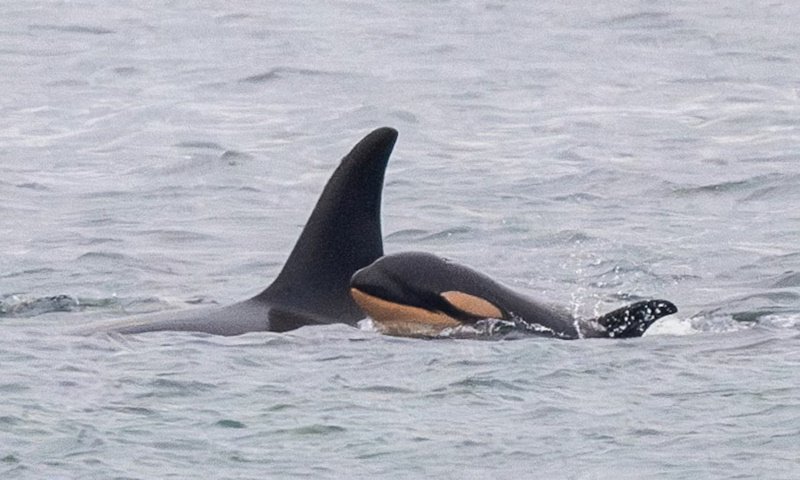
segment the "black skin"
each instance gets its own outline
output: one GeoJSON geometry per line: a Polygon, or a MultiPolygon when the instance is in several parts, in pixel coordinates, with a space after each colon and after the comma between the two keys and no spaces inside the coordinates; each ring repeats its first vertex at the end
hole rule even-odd
{"type": "Polygon", "coordinates": [[[169,330],[202,332],[220,335],[237,335],[255,331],[287,331],[306,325],[341,323],[354,325],[365,316],[349,294],[349,281],[354,272],[368,265],[383,255],[380,209],[385,169],[397,138],[397,130],[386,127],[375,130],[362,139],[341,162],[326,185],[313,211],[281,272],[271,285],[255,297],[225,307],[192,309],[128,318],[108,324],[83,329],[77,333],[105,332],[134,333],[169,330]]]}
{"type": "Polygon", "coordinates": [[[416,252],[405,252],[382,257],[369,266],[358,271],[351,279],[351,287],[378,298],[394,303],[446,314],[465,324],[471,324],[481,319],[460,310],[449,303],[440,295],[445,292],[456,291],[484,299],[498,308],[502,313],[502,320],[518,320],[528,333],[565,339],[600,337],[613,338],[627,338],[640,336],[659,318],[677,312],[675,305],[665,300],[648,300],[635,303],[596,318],[587,320],[576,319],[565,310],[542,303],[516,292],[485,275],[470,268],[428,253],[416,252]]]}

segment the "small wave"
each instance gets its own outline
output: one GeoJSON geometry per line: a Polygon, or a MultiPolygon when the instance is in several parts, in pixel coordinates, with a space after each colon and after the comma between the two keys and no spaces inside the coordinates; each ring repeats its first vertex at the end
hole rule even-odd
{"type": "MultiPolygon", "coordinates": [[[[744,158],[741,161],[744,163],[764,163],[768,162],[773,163],[777,162],[784,163],[793,163],[797,161],[797,155],[794,153],[775,153],[777,154],[766,156],[755,156],[744,158]]],[[[796,179],[798,175],[794,175],[788,178],[796,179]]]]}
{"type": "MultiPolygon", "coordinates": [[[[477,376],[471,376],[449,384],[447,388],[456,388],[470,390],[481,390],[486,389],[490,390],[511,391],[518,392],[525,391],[525,388],[519,386],[511,382],[489,377],[477,376]]],[[[437,389],[433,391],[441,390],[442,389],[437,389]]]]}
{"type": "Polygon", "coordinates": [[[216,421],[215,426],[223,428],[242,429],[247,428],[246,424],[235,420],[227,419],[216,421]]]}
{"type": "Polygon", "coordinates": [[[728,300],[720,307],[702,310],[685,321],[691,322],[692,328],[702,333],[725,333],[748,329],[758,326],[779,326],[783,325],[792,326],[798,315],[796,306],[799,295],[792,292],[780,291],[776,292],[764,292],[735,299],[728,300]]]}
{"type": "Polygon", "coordinates": [[[314,436],[321,435],[326,435],[346,432],[347,430],[343,427],[336,425],[313,424],[290,429],[282,429],[276,430],[272,433],[280,434],[303,435],[303,436],[310,435],[314,436]]]}
{"type": "Polygon", "coordinates": [[[760,175],[745,179],[725,181],[704,185],[688,187],[681,187],[673,188],[673,193],[679,196],[718,195],[722,195],[732,193],[747,193],[753,196],[753,190],[759,191],[765,188],[769,188],[777,183],[786,183],[785,176],[778,174],[768,174],[766,175],[760,175]]]}
{"type": "Polygon", "coordinates": [[[773,179],[769,182],[765,182],[742,200],[751,202],[758,201],[778,200],[782,203],[798,197],[797,185],[800,180],[800,176],[795,175],[783,176],[773,179]]]}
{"type": "Polygon", "coordinates": [[[215,20],[220,23],[225,23],[230,22],[234,23],[239,21],[249,19],[254,17],[250,14],[244,13],[232,13],[230,14],[225,14],[215,17],[215,20]]]}
{"type": "Polygon", "coordinates": [[[604,199],[601,196],[583,192],[579,192],[577,193],[568,194],[564,195],[557,195],[550,198],[554,201],[558,202],[577,203],[590,203],[599,201],[604,199]]]}
{"type": "Polygon", "coordinates": [[[372,385],[363,387],[359,387],[351,388],[351,390],[356,391],[372,393],[379,394],[388,394],[392,395],[401,394],[413,394],[417,391],[406,388],[397,386],[380,384],[381,385],[372,385]]]}
{"type": "MultiPolygon", "coordinates": [[[[76,261],[83,263],[87,263],[93,266],[108,266],[116,269],[122,266],[130,267],[145,272],[156,272],[164,274],[174,274],[175,272],[164,262],[145,261],[136,257],[116,252],[97,250],[99,251],[90,251],[79,256],[76,261]]],[[[188,233],[179,232],[179,233],[172,232],[158,231],[157,234],[163,241],[171,241],[179,243],[188,236],[190,241],[195,241],[188,233]]],[[[139,235],[152,235],[152,232],[144,232],[139,235]]],[[[206,239],[202,235],[196,238],[206,239]]],[[[179,262],[179,259],[173,259],[174,262],[179,262]]]]}
{"type": "Polygon", "coordinates": [[[158,378],[146,385],[153,390],[140,395],[140,398],[149,398],[153,397],[160,398],[171,398],[190,397],[197,396],[202,393],[212,391],[218,388],[216,384],[193,381],[187,381],[162,378],[158,378]]]}
{"type": "MultiPolygon", "coordinates": [[[[28,318],[55,312],[81,312],[96,311],[118,313],[122,312],[141,313],[149,313],[174,306],[173,303],[154,297],[119,298],[115,296],[100,298],[80,297],[66,294],[32,297],[26,295],[15,294],[11,295],[0,295],[0,317],[11,317],[28,318]]],[[[215,303],[204,299],[195,298],[184,302],[188,304],[207,303],[215,303]]]]}
{"type": "Polygon", "coordinates": [[[290,76],[316,76],[331,75],[331,73],[326,71],[311,69],[284,67],[275,67],[265,72],[246,77],[239,80],[240,83],[253,83],[255,84],[264,83],[290,76]]]}
{"type": "Polygon", "coordinates": [[[67,295],[62,294],[53,296],[36,298],[26,298],[15,295],[0,299],[0,316],[13,317],[32,317],[48,313],[71,311],[77,309],[81,303],[77,298],[67,295]]]}
{"type": "Polygon", "coordinates": [[[160,176],[179,176],[188,175],[193,176],[215,174],[225,168],[239,165],[241,161],[252,159],[252,155],[233,149],[223,147],[212,142],[205,143],[199,142],[189,142],[192,146],[183,145],[179,147],[195,150],[182,159],[171,163],[157,166],[155,172],[149,171],[160,176]]]}
{"type": "Polygon", "coordinates": [[[197,149],[220,150],[225,150],[225,148],[218,144],[214,142],[198,140],[199,141],[188,141],[180,142],[174,145],[176,148],[197,149]]]}
{"type": "Polygon", "coordinates": [[[426,230],[420,229],[404,229],[393,232],[389,234],[384,238],[387,240],[416,240],[424,237],[430,233],[426,230]]]}
{"type": "Polygon", "coordinates": [[[740,191],[751,185],[751,180],[742,180],[740,181],[729,181],[693,187],[679,188],[675,190],[675,193],[682,195],[709,194],[720,194],[730,192],[740,191]]]}
{"type": "Polygon", "coordinates": [[[48,87],[52,87],[57,88],[61,87],[68,88],[84,87],[90,85],[87,81],[80,79],[63,79],[51,81],[44,84],[48,87]]]}
{"type": "Polygon", "coordinates": [[[98,191],[92,191],[80,194],[81,198],[88,199],[111,199],[122,198],[130,195],[131,192],[123,190],[102,190],[98,191]]]}
{"type": "Polygon", "coordinates": [[[390,116],[411,124],[415,124],[419,123],[417,116],[412,113],[408,111],[402,110],[396,110],[389,113],[390,116]]]}
{"type": "Polygon", "coordinates": [[[544,245],[577,245],[594,241],[596,238],[591,236],[584,232],[577,230],[562,230],[555,233],[545,235],[536,239],[537,244],[544,245]]]}
{"type": "Polygon", "coordinates": [[[447,239],[449,239],[455,236],[459,236],[471,233],[473,230],[469,227],[463,226],[461,227],[454,227],[443,230],[421,237],[420,240],[425,241],[447,239]]]}
{"type": "Polygon", "coordinates": [[[681,21],[673,18],[668,12],[652,11],[646,11],[637,13],[623,15],[612,17],[602,22],[602,24],[612,27],[621,28],[632,28],[661,29],[674,27],[683,25],[681,21]]]}
{"type": "Polygon", "coordinates": [[[25,270],[15,271],[17,272],[11,272],[4,274],[0,274],[0,278],[12,278],[25,276],[53,274],[56,271],[54,269],[45,267],[46,268],[41,268],[25,270]]]}
{"type": "Polygon", "coordinates": [[[733,302],[745,304],[754,303],[754,304],[765,303],[764,307],[767,308],[771,305],[777,308],[781,305],[792,305],[800,302],[800,293],[783,290],[778,290],[774,291],[766,291],[743,296],[738,298],[733,302]]]}
{"type": "Polygon", "coordinates": [[[120,67],[116,67],[112,69],[115,74],[126,77],[136,75],[142,72],[137,68],[132,66],[122,66],[120,67]]]}
{"type": "Polygon", "coordinates": [[[777,314],[767,315],[761,318],[761,324],[766,326],[784,329],[800,329],[800,313],[786,313],[784,314],[777,314]]]}
{"type": "Polygon", "coordinates": [[[86,253],[79,256],[77,260],[97,260],[95,259],[103,260],[124,261],[132,261],[134,258],[120,253],[109,252],[105,251],[91,251],[86,253]]]}
{"type": "Polygon", "coordinates": [[[212,235],[180,229],[153,229],[151,230],[147,230],[135,232],[135,236],[154,237],[164,243],[181,243],[207,241],[217,239],[212,235]]]}
{"type": "Polygon", "coordinates": [[[247,153],[242,152],[235,150],[226,150],[221,154],[220,159],[228,163],[228,165],[233,166],[238,165],[238,161],[253,159],[253,156],[247,153]]]}
{"type": "Polygon", "coordinates": [[[667,83],[674,84],[698,85],[721,84],[732,84],[740,82],[736,77],[721,75],[715,75],[709,76],[703,75],[701,76],[680,76],[667,80],[667,83]]]}
{"type": "Polygon", "coordinates": [[[37,191],[49,191],[50,189],[49,187],[43,184],[35,182],[31,182],[29,183],[23,183],[15,185],[17,188],[26,189],[37,191]]]}
{"type": "Polygon", "coordinates": [[[100,27],[81,25],[62,25],[40,24],[33,24],[28,26],[30,30],[53,31],[68,33],[99,35],[106,35],[116,33],[112,30],[100,27]]]}
{"type": "Polygon", "coordinates": [[[783,288],[800,287],[800,272],[786,272],[779,277],[772,285],[773,288],[783,288]]]}
{"type": "Polygon", "coordinates": [[[162,305],[162,300],[150,298],[121,299],[117,297],[93,298],[63,294],[38,297],[31,297],[23,295],[12,295],[0,296],[0,317],[22,317],[27,318],[57,312],[83,312],[91,310],[113,310],[126,309],[131,306],[140,305],[149,305],[150,310],[154,309],[151,304],[156,303],[162,305]]]}

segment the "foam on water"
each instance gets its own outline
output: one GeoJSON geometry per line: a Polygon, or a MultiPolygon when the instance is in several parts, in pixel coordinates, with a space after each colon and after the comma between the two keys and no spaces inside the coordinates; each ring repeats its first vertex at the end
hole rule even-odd
{"type": "Polygon", "coordinates": [[[664,335],[680,336],[697,334],[702,332],[702,330],[695,327],[690,319],[677,316],[672,316],[674,317],[661,319],[653,324],[644,334],[645,336],[664,335]]]}

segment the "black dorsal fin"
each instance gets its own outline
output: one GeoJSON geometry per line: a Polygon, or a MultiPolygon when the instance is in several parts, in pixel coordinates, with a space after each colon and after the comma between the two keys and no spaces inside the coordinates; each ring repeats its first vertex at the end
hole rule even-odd
{"type": "Polygon", "coordinates": [[[348,153],[330,178],[281,272],[271,285],[254,299],[279,303],[289,303],[307,312],[354,322],[364,316],[349,295],[349,281],[355,271],[368,265],[383,255],[380,209],[385,168],[397,137],[397,130],[386,127],[371,132],[348,153]]]}
{"type": "Polygon", "coordinates": [[[605,328],[605,336],[612,338],[623,338],[640,337],[655,321],[664,316],[677,312],[677,307],[671,302],[664,300],[648,300],[638,302],[616,310],[599,317],[595,321],[605,328]]]}

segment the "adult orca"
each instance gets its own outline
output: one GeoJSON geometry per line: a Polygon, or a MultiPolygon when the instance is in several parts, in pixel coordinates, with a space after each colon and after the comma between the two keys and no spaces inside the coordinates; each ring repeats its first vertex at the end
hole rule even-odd
{"type": "Polygon", "coordinates": [[[157,331],[189,331],[231,336],[256,331],[285,332],[305,325],[338,323],[355,324],[365,316],[349,295],[349,281],[355,271],[368,265],[383,255],[383,249],[380,216],[381,198],[385,169],[398,135],[395,129],[384,127],[371,132],[344,157],[325,187],[288,259],[276,279],[263,291],[254,297],[228,306],[212,308],[200,308],[138,316],[81,330],[80,333],[103,332],[134,333],[157,331]]]}
{"type": "Polygon", "coordinates": [[[677,312],[675,305],[665,300],[640,301],[593,319],[577,319],[564,310],[535,301],[502,285],[485,275],[470,268],[428,253],[406,252],[385,256],[355,273],[351,280],[351,294],[360,307],[373,319],[379,330],[390,335],[409,336],[437,336],[447,329],[474,325],[486,319],[498,319],[512,326],[512,331],[565,339],[598,337],[624,338],[641,336],[651,324],[661,317],[677,312]]]}

